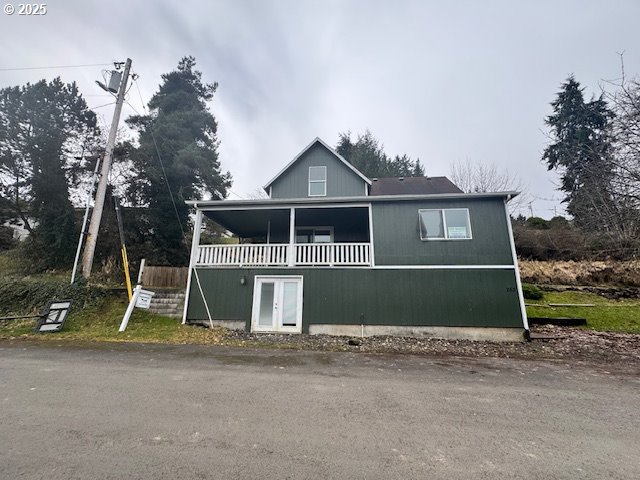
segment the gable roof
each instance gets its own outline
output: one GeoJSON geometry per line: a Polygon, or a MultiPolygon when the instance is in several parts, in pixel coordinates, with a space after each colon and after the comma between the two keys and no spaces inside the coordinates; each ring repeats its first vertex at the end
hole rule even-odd
{"type": "Polygon", "coordinates": [[[373,179],[370,192],[370,196],[389,195],[409,195],[459,193],[464,192],[454,184],[446,177],[431,177],[421,176],[419,177],[394,177],[373,179]]]}
{"type": "Polygon", "coordinates": [[[319,143],[335,156],[351,170],[370,186],[372,184],[371,180],[365,176],[332,148],[328,144],[318,137],[316,137],[310,144],[294,157],[294,159],[290,162],[274,177],[262,188],[268,191],[268,188],[283,174],[301,158],[304,153],[305,153],[317,143],[319,143]]]}

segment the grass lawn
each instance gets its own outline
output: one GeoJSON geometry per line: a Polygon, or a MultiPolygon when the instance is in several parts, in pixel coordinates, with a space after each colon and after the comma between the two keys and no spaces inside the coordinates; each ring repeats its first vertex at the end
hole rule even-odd
{"type": "MultiPolygon", "coordinates": [[[[137,342],[153,343],[239,345],[260,347],[262,343],[253,341],[240,341],[227,337],[223,328],[207,329],[195,326],[181,325],[179,320],[158,315],[139,309],[135,309],[125,332],[119,334],[118,329],[127,305],[125,300],[111,298],[102,299],[98,305],[79,310],[73,308],[62,332],[51,334],[36,334],[32,332],[36,322],[32,319],[22,320],[0,321],[0,339],[20,338],[47,341],[59,341],[63,340],[137,342]]],[[[587,319],[587,328],[600,331],[640,333],[640,300],[609,300],[596,294],[569,291],[565,292],[545,292],[543,300],[526,300],[527,304],[541,305],[527,307],[528,316],[547,317],[579,317],[587,319]],[[549,303],[595,304],[595,307],[544,307],[549,303]]],[[[286,348],[285,344],[277,348],[286,348]]]]}
{"type": "Polygon", "coordinates": [[[119,334],[118,329],[127,306],[125,300],[112,299],[105,299],[98,305],[80,310],[73,308],[61,332],[50,334],[39,334],[33,333],[36,321],[32,319],[22,320],[0,321],[0,339],[17,338],[31,338],[41,340],[52,340],[57,341],[67,339],[90,341],[113,341],[159,343],[219,343],[224,334],[222,329],[207,329],[193,326],[181,325],[179,319],[165,317],[140,309],[135,309],[131,317],[126,331],[119,334]]]}
{"type": "Polygon", "coordinates": [[[640,299],[610,300],[598,295],[586,292],[567,291],[563,292],[545,292],[542,300],[524,300],[528,304],[545,305],[550,303],[569,304],[594,304],[594,307],[559,307],[527,306],[527,315],[533,317],[548,317],[552,318],[567,317],[585,318],[587,322],[586,328],[601,331],[640,333],[640,299]]]}

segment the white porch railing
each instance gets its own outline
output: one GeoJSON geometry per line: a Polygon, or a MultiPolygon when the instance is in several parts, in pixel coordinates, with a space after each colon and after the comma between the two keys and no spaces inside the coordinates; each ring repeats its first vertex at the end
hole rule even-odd
{"type": "Polygon", "coordinates": [[[288,265],[289,257],[289,244],[238,244],[236,245],[203,245],[198,247],[198,258],[196,264],[198,266],[284,266],[288,265]]]}
{"type": "Polygon", "coordinates": [[[249,244],[227,245],[202,245],[198,247],[196,266],[285,266],[289,265],[298,266],[367,266],[371,264],[369,243],[323,243],[319,244],[293,244],[294,259],[290,258],[291,249],[289,244],[249,244]]]}
{"type": "Polygon", "coordinates": [[[312,243],[310,244],[295,244],[295,261],[296,265],[328,265],[365,266],[370,265],[370,243],[312,243]]]}

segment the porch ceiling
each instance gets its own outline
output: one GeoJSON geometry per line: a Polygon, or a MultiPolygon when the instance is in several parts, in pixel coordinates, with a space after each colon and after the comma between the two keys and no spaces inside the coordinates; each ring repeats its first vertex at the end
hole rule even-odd
{"type": "Polygon", "coordinates": [[[290,210],[288,209],[259,209],[257,210],[239,210],[207,211],[203,212],[206,216],[233,233],[243,238],[267,236],[269,222],[271,222],[271,229],[288,231],[290,210]]]}
{"type": "MultiPolygon", "coordinates": [[[[290,209],[249,209],[237,210],[203,211],[204,215],[231,232],[243,238],[260,237],[266,237],[270,221],[271,235],[289,231],[290,215],[290,209]]],[[[296,215],[295,222],[296,226],[333,226],[340,231],[368,232],[368,207],[333,208],[296,208],[296,215]]]]}

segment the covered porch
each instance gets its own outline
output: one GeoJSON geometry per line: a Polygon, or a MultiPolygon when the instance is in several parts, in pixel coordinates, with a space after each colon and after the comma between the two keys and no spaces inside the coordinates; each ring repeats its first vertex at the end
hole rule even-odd
{"type": "Polygon", "coordinates": [[[238,243],[226,244],[202,244],[198,241],[194,262],[196,267],[275,267],[352,266],[356,267],[369,266],[373,264],[371,217],[369,204],[359,205],[320,207],[313,206],[281,207],[262,206],[243,209],[234,208],[230,209],[222,208],[198,211],[233,235],[238,243]]]}

